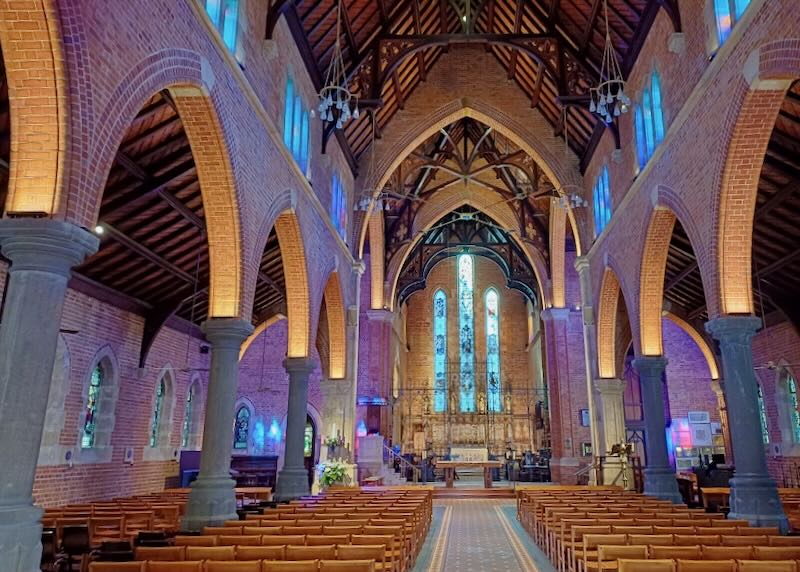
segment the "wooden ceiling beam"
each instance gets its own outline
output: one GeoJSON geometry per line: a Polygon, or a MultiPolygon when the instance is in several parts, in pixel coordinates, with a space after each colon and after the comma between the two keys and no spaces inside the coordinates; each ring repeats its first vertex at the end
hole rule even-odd
{"type": "Polygon", "coordinates": [[[580,41],[578,50],[580,54],[585,54],[591,40],[601,7],[603,3],[602,0],[593,0],[592,6],[588,20],[587,26],[580,41]]]}
{"type": "MultiPolygon", "coordinates": [[[[524,2],[521,1],[517,1],[515,11],[513,33],[515,34],[519,34],[521,30],[522,17],[524,2]]],[[[519,50],[512,50],[510,57],[511,59],[508,68],[508,78],[513,79],[516,74],[516,69],[518,54],[519,50]]],[[[539,64],[542,65],[541,61],[539,64]]]]}
{"type": "Polygon", "coordinates": [[[351,59],[358,59],[360,55],[357,43],[353,32],[348,10],[345,4],[342,10],[342,24],[344,28],[347,42],[351,55],[351,59]]]}
{"type": "Polygon", "coordinates": [[[274,30],[278,20],[279,20],[280,16],[284,14],[291,4],[291,0],[269,0],[268,5],[265,29],[265,39],[270,40],[273,38],[274,30]]]}
{"type": "Polygon", "coordinates": [[[664,292],[667,292],[671,290],[688,276],[695,270],[698,268],[698,263],[695,259],[695,261],[691,263],[685,267],[664,285],[664,292]]]}
{"type": "Polygon", "coordinates": [[[118,229],[114,226],[108,223],[103,223],[104,233],[117,242],[146,259],[150,262],[168,272],[187,283],[194,283],[194,277],[183,270],[118,229]]]}
{"type": "Polygon", "coordinates": [[[757,208],[754,217],[754,221],[758,222],[766,217],[772,211],[783,203],[787,199],[796,193],[800,191],[800,181],[794,180],[783,187],[769,198],[766,202],[757,208]]]}
{"type": "Polygon", "coordinates": [[[623,58],[621,69],[624,79],[628,78],[643,46],[646,38],[654,22],[660,7],[660,0],[649,0],[640,19],[631,42],[623,58]]]}

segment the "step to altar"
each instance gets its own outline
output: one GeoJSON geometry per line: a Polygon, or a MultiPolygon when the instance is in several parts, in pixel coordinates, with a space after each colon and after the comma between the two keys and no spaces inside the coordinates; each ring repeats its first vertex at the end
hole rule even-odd
{"type": "Polygon", "coordinates": [[[434,499],[515,499],[515,491],[513,487],[494,487],[490,488],[478,487],[457,487],[449,488],[436,486],[433,490],[433,495],[434,499]]]}

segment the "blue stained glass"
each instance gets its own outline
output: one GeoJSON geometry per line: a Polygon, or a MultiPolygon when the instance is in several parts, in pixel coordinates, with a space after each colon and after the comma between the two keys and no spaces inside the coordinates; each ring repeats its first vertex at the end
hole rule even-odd
{"type": "Polygon", "coordinates": [[[447,300],[445,292],[439,289],[434,295],[433,303],[434,307],[433,329],[434,345],[434,412],[438,413],[445,412],[447,407],[447,381],[446,377],[447,363],[447,300]]]}
{"type": "Polygon", "coordinates": [[[224,18],[222,30],[223,34],[223,41],[231,52],[235,51],[236,45],[238,26],[238,22],[239,0],[225,0],[225,5],[224,18]]]}
{"type": "Polygon", "coordinates": [[[719,35],[719,43],[722,44],[727,38],[732,30],[733,20],[730,8],[730,0],[714,0],[715,12],[718,35],[719,35]]]}
{"type": "Polygon", "coordinates": [[[283,135],[284,143],[290,151],[292,147],[293,120],[294,112],[294,84],[292,78],[287,78],[285,97],[284,120],[284,128],[283,135]]]}
{"type": "Polygon", "coordinates": [[[237,410],[234,429],[234,449],[247,449],[250,420],[250,410],[244,405],[237,410]]]}
{"type": "Polygon", "coordinates": [[[309,137],[309,113],[305,110],[302,117],[301,136],[300,165],[304,173],[307,173],[308,165],[309,137]]]}
{"type": "Polygon", "coordinates": [[[604,167],[596,181],[593,190],[593,203],[595,227],[595,236],[599,235],[610,220],[611,216],[611,203],[609,177],[608,168],[604,167]]]}
{"type": "Polygon", "coordinates": [[[485,295],[486,317],[486,358],[488,406],[489,411],[496,412],[502,411],[500,372],[499,333],[499,296],[495,289],[489,289],[485,295]]]}
{"type": "Polygon", "coordinates": [[[653,112],[653,118],[655,129],[655,145],[657,145],[663,140],[665,128],[663,113],[660,79],[658,73],[654,72],[651,81],[653,112]]]}
{"type": "Polygon", "coordinates": [[[196,391],[196,384],[193,383],[188,392],[185,405],[184,417],[182,429],[181,447],[187,447],[190,445],[190,439],[193,428],[193,418],[194,402],[196,391]]]}
{"type": "Polygon", "coordinates": [[[218,28],[220,24],[221,0],[206,0],[205,7],[208,15],[214,26],[218,28]]]}
{"type": "Polygon", "coordinates": [[[735,10],[737,21],[741,17],[747,8],[750,3],[750,0],[735,0],[735,10]]]}
{"type": "Polygon", "coordinates": [[[295,95],[293,119],[292,142],[291,147],[293,157],[300,164],[301,148],[302,113],[303,115],[302,101],[299,95],[295,95]]]}
{"type": "Polygon", "coordinates": [[[757,395],[759,411],[760,422],[762,435],[762,439],[764,444],[769,444],[769,436],[766,412],[762,389],[759,384],[757,387],[757,395]]]}
{"type": "Polygon", "coordinates": [[[635,123],[636,139],[637,155],[640,168],[644,168],[647,161],[647,156],[645,136],[643,111],[641,105],[637,105],[635,111],[635,123]]]}
{"type": "Polygon", "coordinates": [[[646,148],[646,160],[649,160],[655,149],[655,136],[653,115],[652,100],[649,88],[645,88],[643,96],[642,105],[644,117],[644,125],[646,148]]]}
{"type": "Polygon", "coordinates": [[[471,255],[459,255],[458,261],[459,326],[460,360],[460,408],[462,412],[475,412],[474,331],[473,286],[473,261],[471,255]]]}
{"type": "Polygon", "coordinates": [[[603,220],[603,228],[607,225],[611,218],[612,205],[611,200],[609,177],[609,172],[607,167],[604,167],[602,179],[603,179],[603,213],[604,217],[603,220]]]}

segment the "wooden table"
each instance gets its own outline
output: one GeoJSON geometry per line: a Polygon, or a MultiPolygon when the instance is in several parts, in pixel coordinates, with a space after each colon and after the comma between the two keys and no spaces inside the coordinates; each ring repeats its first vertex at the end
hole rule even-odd
{"type": "Polygon", "coordinates": [[[244,503],[246,499],[251,499],[257,502],[264,501],[268,501],[272,500],[272,489],[269,487],[236,487],[235,489],[237,500],[240,500],[244,503]]]}
{"type": "Polygon", "coordinates": [[[475,468],[479,467],[483,468],[484,478],[484,488],[492,488],[492,476],[491,469],[503,467],[504,461],[437,461],[436,466],[444,470],[446,488],[453,488],[454,477],[456,468],[475,468]]]}
{"type": "Polygon", "coordinates": [[[718,506],[729,506],[730,488],[728,487],[700,487],[703,505],[705,509],[709,509],[709,502],[717,502],[718,506]]]}

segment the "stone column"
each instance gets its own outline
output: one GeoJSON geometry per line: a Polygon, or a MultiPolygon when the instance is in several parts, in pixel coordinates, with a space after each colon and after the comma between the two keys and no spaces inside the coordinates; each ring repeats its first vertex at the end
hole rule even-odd
{"type": "Polygon", "coordinates": [[[666,359],[660,356],[646,356],[633,359],[633,365],[639,374],[646,434],[645,432],[647,462],[644,472],[644,494],[680,503],[684,502],[678,490],[674,471],[669,461],[665,429],[662,377],[667,363],[666,359]]]}
{"type": "MultiPolygon", "coordinates": [[[[595,455],[602,456],[607,455],[615,444],[620,444],[626,442],[626,432],[623,396],[626,385],[624,380],[609,378],[600,378],[595,380],[594,387],[600,396],[596,403],[603,423],[603,440],[601,444],[601,449],[595,451],[595,455]]],[[[623,481],[620,473],[621,465],[617,459],[607,457],[603,472],[604,484],[611,484],[622,485],[623,481]]],[[[633,483],[628,474],[629,484],[633,483]]]]}
{"type": "Polygon", "coordinates": [[[276,500],[283,501],[291,500],[309,494],[310,490],[308,478],[308,472],[304,464],[304,437],[307,414],[308,392],[308,383],[311,372],[317,367],[314,358],[285,358],[283,365],[289,375],[287,419],[285,437],[284,464],[277,478],[275,496],[276,500]]]}
{"type": "Polygon", "coordinates": [[[727,465],[734,465],[734,458],[731,441],[727,410],[727,406],[724,391],[724,380],[715,379],[711,383],[712,390],[715,394],[717,401],[720,417],[720,423],[723,436],[725,451],[725,459],[727,465]]]}
{"type": "Polygon", "coordinates": [[[199,476],[192,485],[182,526],[185,530],[196,531],[211,525],[221,525],[223,521],[236,518],[235,482],[230,476],[230,467],[239,365],[239,354],[242,342],[253,332],[253,327],[248,321],[236,318],[209,318],[202,327],[208,341],[212,344],[208,388],[199,476]]]}
{"type": "Polygon", "coordinates": [[[544,343],[546,351],[546,367],[547,373],[552,452],[551,465],[551,475],[553,482],[567,485],[577,483],[576,474],[580,467],[580,461],[574,453],[579,444],[572,441],[572,424],[578,422],[578,409],[572,407],[570,400],[567,347],[567,333],[569,318],[569,308],[549,308],[541,312],[544,325],[544,343]]]}
{"type": "Polygon", "coordinates": [[[348,386],[344,414],[343,436],[352,455],[355,456],[356,402],[358,393],[360,324],[361,285],[366,266],[362,259],[352,263],[352,278],[354,282],[354,303],[348,307],[346,327],[347,345],[347,374],[348,386]]]}
{"type": "MultiPolygon", "coordinates": [[[[606,454],[602,449],[605,442],[603,423],[605,418],[597,404],[600,399],[600,391],[596,384],[592,383],[594,376],[598,374],[597,365],[597,339],[592,300],[592,292],[589,260],[584,256],[578,256],[575,261],[575,267],[579,275],[582,311],[585,366],[586,374],[592,448],[596,456],[606,454]]],[[[594,479],[594,471],[591,471],[591,478],[594,479]]]]}
{"type": "Polygon", "coordinates": [[[722,366],[725,379],[724,389],[727,405],[729,426],[736,464],[734,476],[730,481],[731,492],[730,501],[730,518],[745,519],[756,526],[779,526],[783,532],[788,529],[788,524],[778,493],[775,481],[768,475],[765,448],[762,438],[757,393],[757,384],[753,368],[752,349],[752,338],[761,326],[761,320],[753,316],[722,316],[706,323],[706,330],[719,342],[722,366]]]}
{"type": "Polygon", "coordinates": [[[41,509],[33,505],[32,493],[64,301],[71,269],[99,247],[97,237],[72,224],[48,219],[7,219],[0,221],[0,247],[4,256],[11,261],[6,289],[6,299],[0,326],[0,455],[4,462],[0,471],[0,559],[3,569],[12,572],[33,572],[39,570],[41,553],[41,509]]]}

